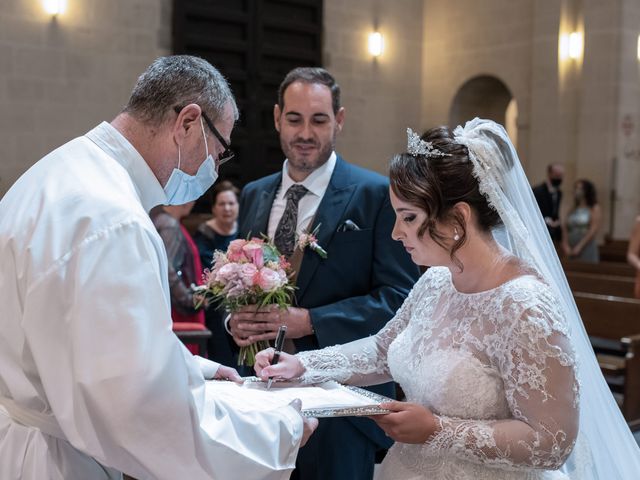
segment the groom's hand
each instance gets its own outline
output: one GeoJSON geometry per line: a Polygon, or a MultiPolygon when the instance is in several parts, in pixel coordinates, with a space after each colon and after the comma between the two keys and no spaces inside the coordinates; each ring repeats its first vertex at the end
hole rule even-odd
{"type": "Polygon", "coordinates": [[[432,412],[421,405],[406,402],[392,401],[394,402],[383,403],[379,406],[392,412],[391,413],[382,415],[370,416],[383,430],[385,434],[396,441],[404,443],[417,444],[423,443],[430,439],[440,428],[436,419],[432,412]]]}
{"type": "Polygon", "coordinates": [[[228,325],[230,331],[236,344],[241,347],[247,346],[254,343],[248,339],[252,335],[261,334],[265,333],[264,316],[269,313],[269,309],[261,309],[254,305],[250,305],[241,308],[237,311],[231,314],[228,325]]]}
{"type": "Polygon", "coordinates": [[[278,329],[282,325],[287,325],[287,338],[299,338],[313,333],[309,310],[302,308],[290,307],[284,310],[275,305],[270,305],[262,308],[252,305],[242,308],[231,315],[229,326],[235,341],[240,346],[245,346],[261,340],[271,340],[276,338],[278,329]]]}
{"type": "MultiPolygon", "coordinates": [[[[313,417],[306,417],[302,416],[303,422],[303,433],[300,445],[300,448],[305,445],[312,434],[318,426],[318,420],[313,417]]],[[[302,405],[300,399],[295,399],[289,404],[300,413],[301,407],[302,405]]]]}

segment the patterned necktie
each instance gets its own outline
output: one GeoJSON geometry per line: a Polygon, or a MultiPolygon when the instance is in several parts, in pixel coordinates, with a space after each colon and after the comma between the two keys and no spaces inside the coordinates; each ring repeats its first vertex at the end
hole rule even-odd
{"type": "Polygon", "coordinates": [[[294,184],[286,191],[286,205],[282,216],[277,226],[274,238],[274,243],[279,252],[287,258],[291,257],[294,249],[298,217],[298,205],[301,198],[308,192],[307,188],[302,185],[294,184]]]}

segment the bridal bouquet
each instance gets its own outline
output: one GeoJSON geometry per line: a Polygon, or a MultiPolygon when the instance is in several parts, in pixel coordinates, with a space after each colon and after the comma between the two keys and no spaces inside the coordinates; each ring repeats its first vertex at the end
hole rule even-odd
{"type": "MultiPolygon", "coordinates": [[[[273,244],[266,239],[252,238],[248,240],[237,239],[231,242],[226,252],[218,251],[214,253],[212,270],[205,270],[205,283],[203,287],[204,296],[217,302],[231,313],[246,305],[256,305],[260,307],[274,304],[284,309],[288,307],[295,287],[289,283],[290,265],[273,244]]],[[[252,366],[255,360],[255,353],[269,347],[268,341],[260,341],[245,347],[240,348],[238,364],[252,366]]]]}

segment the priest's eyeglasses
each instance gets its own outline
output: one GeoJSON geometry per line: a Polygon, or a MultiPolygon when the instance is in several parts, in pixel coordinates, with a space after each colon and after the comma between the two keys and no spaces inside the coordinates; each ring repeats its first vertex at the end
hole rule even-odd
{"type": "MultiPolygon", "coordinates": [[[[205,122],[210,130],[214,135],[224,149],[224,150],[218,157],[216,163],[218,167],[229,161],[233,159],[235,155],[233,151],[231,150],[229,145],[216,128],[213,123],[205,112],[201,109],[201,114],[205,122]]],[[[183,107],[175,106],[174,111],[179,114],[183,107]]]]}

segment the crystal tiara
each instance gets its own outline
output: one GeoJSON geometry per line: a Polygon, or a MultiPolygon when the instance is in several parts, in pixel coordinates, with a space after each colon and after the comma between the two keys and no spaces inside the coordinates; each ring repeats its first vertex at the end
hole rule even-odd
{"type": "Polygon", "coordinates": [[[407,135],[408,139],[407,144],[407,152],[413,156],[420,155],[429,158],[438,158],[448,156],[450,156],[450,154],[445,153],[433,146],[433,143],[422,140],[418,134],[411,129],[407,127],[407,135]]]}

